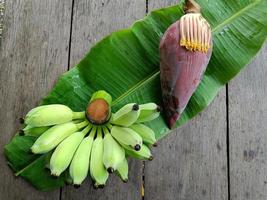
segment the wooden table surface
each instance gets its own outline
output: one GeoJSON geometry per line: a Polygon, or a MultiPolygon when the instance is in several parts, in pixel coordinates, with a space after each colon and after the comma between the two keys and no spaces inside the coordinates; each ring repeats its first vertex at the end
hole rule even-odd
{"type": "Polygon", "coordinates": [[[155,160],[144,164],[140,161],[132,160],[130,163],[129,184],[123,184],[117,177],[112,176],[104,190],[93,190],[89,179],[84,183],[80,189],[75,189],[71,186],[45,193],[36,190],[28,183],[21,178],[16,178],[7,165],[3,153],[3,146],[7,144],[19,126],[19,117],[24,116],[28,110],[37,105],[41,98],[47,94],[59,76],[77,63],[96,41],[115,30],[127,27],[136,20],[144,17],[148,11],[176,3],[176,0],[151,0],[146,4],[145,0],[35,0],[8,0],[6,4],[3,37],[0,43],[0,150],[0,200],[17,199],[33,200],[46,199],[80,199],[141,200],[141,186],[144,185],[145,195],[143,199],[150,200],[247,200],[267,200],[267,58],[267,45],[263,48],[254,61],[223,89],[208,108],[194,119],[159,142],[158,147],[154,149],[155,160]]]}

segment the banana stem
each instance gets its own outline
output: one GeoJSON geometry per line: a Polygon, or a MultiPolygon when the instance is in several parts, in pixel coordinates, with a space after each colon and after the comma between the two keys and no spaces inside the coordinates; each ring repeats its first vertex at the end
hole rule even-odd
{"type": "Polygon", "coordinates": [[[88,125],[90,123],[86,120],[82,122],[75,125],[79,128],[77,129],[81,129],[88,125]]]}
{"type": "Polygon", "coordinates": [[[109,124],[107,124],[107,128],[111,131],[112,126],[109,122],[109,124]]]}
{"type": "Polygon", "coordinates": [[[112,98],[110,94],[103,90],[100,90],[96,92],[92,95],[90,102],[91,102],[97,99],[101,99],[105,100],[108,104],[110,107],[112,100],[112,98]]]}
{"type": "Polygon", "coordinates": [[[102,127],[100,126],[98,126],[97,131],[97,135],[98,139],[100,136],[102,139],[102,127]]]}
{"type": "Polygon", "coordinates": [[[93,126],[90,132],[88,137],[90,137],[94,138],[97,131],[97,130],[96,126],[93,126]]]}
{"type": "Polygon", "coordinates": [[[73,112],[73,119],[84,119],[85,117],[85,111],[81,111],[83,112],[73,112]]]}
{"type": "Polygon", "coordinates": [[[92,125],[90,124],[84,128],[81,132],[84,136],[87,134],[92,127],[92,125]]]}
{"type": "Polygon", "coordinates": [[[109,131],[106,125],[105,127],[104,125],[103,129],[104,135],[109,134],[109,131]]]}

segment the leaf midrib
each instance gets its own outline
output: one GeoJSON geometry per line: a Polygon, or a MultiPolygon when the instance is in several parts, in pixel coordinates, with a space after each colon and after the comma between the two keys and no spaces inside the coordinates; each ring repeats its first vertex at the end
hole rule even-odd
{"type": "Polygon", "coordinates": [[[161,71],[157,70],[155,71],[151,74],[147,76],[147,77],[140,81],[136,84],[133,86],[128,90],[120,96],[113,101],[111,105],[112,106],[113,106],[118,102],[123,99],[124,99],[124,97],[128,95],[129,94],[130,94],[138,88],[145,84],[147,82],[148,82],[160,73],[160,72],[161,71]]]}
{"type": "Polygon", "coordinates": [[[216,26],[212,29],[212,32],[215,32],[227,24],[228,24],[236,18],[238,17],[244,12],[252,7],[253,7],[261,2],[261,0],[257,0],[259,1],[256,1],[244,7],[233,15],[228,18],[221,23],[216,26]]]}
{"type": "Polygon", "coordinates": [[[37,158],[32,162],[28,165],[23,168],[17,172],[16,171],[15,176],[17,176],[24,172],[24,171],[34,164],[40,160],[38,159],[40,159],[47,156],[47,154],[45,154],[41,155],[41,156],[37,158]]]}
{"type": "MultiPolygon", "coordinates": [[[[116,103],[117,103],[126,97],[127,97],[128,94],[130,94],[135,91],[135,90],[143,85],[148,82],[160,73],[160,70],[156,70],[151,74],[131,87],[131,88],[117,98],[112,102],[112,106],[116,105],[116,103]]],[[[252,7],[253,7],[261,2],[261,0],[258,0],[244,7],[233,15],[228,18],[227,18],[221,23],[214,27],[212,30],[213,34],[215,32],[226,25],[227,24],[228,24],[236,18],[238,17],[244,12],[252,7]]]]}

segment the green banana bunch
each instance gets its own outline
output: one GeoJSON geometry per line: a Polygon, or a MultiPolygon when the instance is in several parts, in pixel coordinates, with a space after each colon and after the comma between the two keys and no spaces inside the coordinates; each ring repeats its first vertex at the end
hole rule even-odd
{"type": "Polygon", "coordinates": [[[103,127],[103,130],[105,135],[103,140],[104,146],[103,158],[103,162],[106,168],[109,173],[113,173],[114,171],[118,169],[119,166],[123,161],[125,157],[125,152],[124,150],[111,135],[106,127],[103,127]]]}
{"type": "Polygon", "coordinates": [[[68,107],[64,105],[56,104],[51,104],[53,105],[49,105],[41,106],[37,107],[28,112],[25,118],[25,124],[29,125],[33,127],[39,127],[48,126],[65,123],[75,119],[84,119],[85,117],[85,112],[74,112],[68,107]]]}
{"type": "Polygon", "coordinates": [[[39,127],[33,127],[29,125],[28,125],[20,131],[21,136],[22,135],[31,136],[37,137],[39,136],[50,128],[49,126],[39,127]]]}
{"type": "Polygon", "coordinates": [[[144,122],[151,121],[157,118],[160,114],[160,110],[161,110],[159,106],[157,104],[153,103],[145,103],[147,104],[143,104],[139,105],[140,110],[140,114],[136,122],[144,122]]]}
{"type": "Polygon", "coordinates": [[[36,154],[39,154],[46,153],[53,149],[63,140],[67,137],[75,132],[76,132],[87,125],[88,125],[88,121],[86,121],[76,124],[73,122],[69,122],[62,124],[56,125],[50,128],[41,135],[35,142],[31,148],[31,151],[36,154]]]}
{"type": "Polygon", "coordinates": [[[73,182],[74,186],[79,186],[85,179],[88,173],[89,169],[90,159],[91,151],[95,135],[97,129],[95,125],[91,130],[88,136],[84,138],[76,151],[70,165],[69,172],[73,182]]]}
{"type": "Polygon", "coordinates": [[[123,162],[120,164],[118,168],[115,172],[121,179],[122,181],[126,183],[128,180],[128,169],[129,171],[128,167],[128,163],[126,158],[124,158],[123,162]]]}
{"type": "Polygon", "coordinates": [[[142,160],[153,160],[153,157],[150,150],[147,146],[143,144],[141,147],[142,148],[138,151],[136,151],[132,149],[125,145],[122,145],[124,148],[127,156],[128,155],[131,157],[142,160]]]}
{"type": "Polygon", "coordinates": [[[129,146],[133,148],[134,150],[139,151],[142,145],[142,140],[141,136],[137,134],[134,130],[131,129],[126,127],[112,126],[111,131],[111,135],[122,145],[129,146]]]}
{"type": "Polygon", "coordinates": [[[50,162],[50,166],[51,174],[55,176],[59,176],[69,165],[71,161],[76,150],[81,142],[92,126],[90,125],[88,125],[84,130],[80,132],[76,132],[72,134],[62,141],[56,148],[51,157],[50,162]]]}
{"type": "Polygon", "coordinates": [[[80,185],[89,173],[94,182],[94,186],[98,188],[103,187],[108,179],[109,173],[115,172],[124,182],[127,182],[129,168],[126,156],[130,156],[138,159],[147,160],[152,160],[152,156],[150,150],[147,145],[154,145],[156,141],[155,134],[153,130],[140,122],[146,122],[154,119],[159,116],[159,107],[153,103],[149,103],[140,105],[133,103],[127,104],[120,109],[115,114],[111,114],[112,97],[106,92],[102,90],[94,93],[87,107],[85,112],[74,112],[66,106],[57,104],[36,107],[27,113],[24,122],[26,126],[20,131],[25,135],[38,137],[32,146],[31,151],[36,154],[43,154],[55,149],[52,153],[49,164],[52,176],[60,176],[69,166],[68,179],[73,183],[75,187],[80,185]]]}
{"type": "Polygon", "coordinates": [[[105,184],[108,178],[109,174],[106,169],[103,163],[103,157],[104,145],[102,135],[102,128],[99,126],[97,130],[97,136],[95,140],[93,142],[92,151],[91,149],[90,168],[90,173],[91,177],[95,182],[94,186],[97,188],[100,187],[104,187],[105,184]]]}
{"type": "Polygon", "coordinates": [[[143,142],[145,142],[145,143],[154,145],[156,142],[155,134],[153,130],[150,128],[142,124],[138,123],[139,124],[134,124],[129,127],[130,128],[140,135],[142,138],[143,142]]]}
{"type": "Polygon", "coordinates": [[[128,104],[127,104],[120,109],[114,114],[113,114],[111,123],[116,125],[125,126],[127,127],[135,123],[138,118],[140,114],[140,112],[138,104],[132,103],[128,104]]]}

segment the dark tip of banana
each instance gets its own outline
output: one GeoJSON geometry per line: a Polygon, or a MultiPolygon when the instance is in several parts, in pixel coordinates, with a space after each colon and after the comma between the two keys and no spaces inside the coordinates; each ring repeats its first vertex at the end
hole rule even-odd
{"type": "Polygon", "coordinates": [[[93,189],[97,190],[98,188],[99,190],[98,185],[94,184],[93,184],[93,189]]]}
{"type": "Polygon", "coordinates": [[[29,154],[34,154],[30,148],[27,152],[29,154]]]}
{"type": "Polygon", "coordinates": [[[138,151],[142,148],[141,147],[138,143],[137,146],[136,144],[134,148],[137,152],[138,151]]]}
{"type": "Polygon", "coordinates": [[[138,104],[134,104],[132,108],[132,110],[137,111],[139,110],[139,105],[138,104]]]}
{"type": "Polygon", "coordinates": [[[112,174],[114,171],[115,170],[111,167],[110,167],[107,169],[108,173],[112,174]]]}
{"type": "Polygon", "coordinates": [[[98,188],[103,189],[105,186],[106,185],[98,185],[98,188]]]}
{"type": "Polygon", "coordinates": [[[128,182],[128,179],[124,179],[123,182],[126,183],[128,182]]]}
{"type": "Polygon", "coordinates": [[[49,171],[51,170],[47,167],[45,167],[44,169],[45,171],[49,171]]]}
{"type": "Polygon", "coordinates": [[[80,185],[78,184],[74,184],[74,186],[73,184],[74,188],[78,189],[79,187],[80,189],[80,185]]]}
{"type": "Polygon", "coordinates": [[[162,112],[162,109],[158,104],[156,109],[157,111],[158,112],[162,112]]]}
{"type": "Polygon", "coordinates": [[[51,176],[53,179],[57,179],[59,177],[53,174],[51,174],[51,176]]]}
{"type": "Polygon", "coordinates": [[[153,146],[153,147],[157,147],[158,145],[158,143],[154,143],[153,146]]]}
{"type": "Polygon", "coordinates": [[[22,125],[23,124],[25,120],[23,119],[25,118],[19,118],[19,121],[22,125]]]}
{"type": "Polygon", "coordinates": [[[147,159],[150,161],[151,161],[155,158],[152,156],[151,156],[147,159]]]}
{"type": "Polygon", "coordinates": [[[22,136],[24,135],[24,131],[22,130],[23,129],[19,130],[19,135],[22,136]]]}

